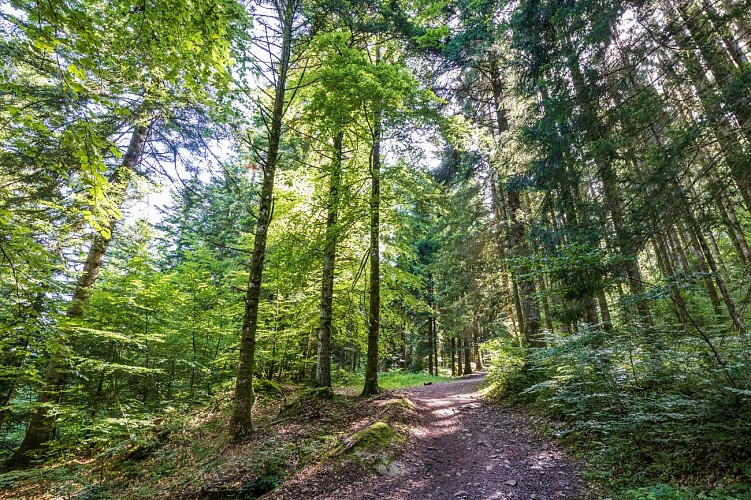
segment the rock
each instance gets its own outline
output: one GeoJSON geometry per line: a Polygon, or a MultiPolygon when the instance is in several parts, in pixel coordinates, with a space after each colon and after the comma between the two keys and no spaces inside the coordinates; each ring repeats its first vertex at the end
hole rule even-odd
{"type": "Polygon", "coordinates": [[[481,487],[481,483],[476,483],[478,482],[474,483],[473,482],[473,486],[476,488],[480,488],[481,487]]]}
{"type": "Polygon", "coordinates": [[[382,463],[375,464],[376,471],[385,476],[391,478],[400,476],[405,473],[404,467],[399,463],[397,462],[393,462],[387,465],[382,463]]]}
{"type": "Polygon", "coordinates": [[[464,497],[468,496],[468,492],[464,491],[465,490],[460,490],[454,494],[454,497],[460,498],[458,497],[464,497]]]}
{"type": "Polygon", "coordinates": [[[514,487],[517,486],[517,481],[515,480],[508,480],[503,484],[514,487]]]}

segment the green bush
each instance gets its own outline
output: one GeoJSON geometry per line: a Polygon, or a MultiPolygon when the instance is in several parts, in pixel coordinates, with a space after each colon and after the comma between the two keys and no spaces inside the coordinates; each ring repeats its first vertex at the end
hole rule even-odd
{"type": "Polygon", "coordinates": [[[704,490],[718,489],[729,495],[741,490],[751,481],[751,418],[751,365],[751,349],[746,338],[737,337],[709,338],[717,350],[722,345],[721,359],[714,355],[704,339],[666,329],[646,335],[632,329],[610,332],[582,329],[577,335],[549,339],[549,348],[524,350],[508,342],[498,341],[485,347],[493,353],[488,395],[492,398],[507,398],[527,405],[550,419],[552,432],[587,455],[590,476],[630,498],[683,498],[680,488],[686,485],[705,485],[704,490]]]}
{"type": "Polygon", "coordinates": [[[256,379],[254,382],[254,390],[256,393],[270,397],[277,397],[282,395],[282,390],[280,385],[276,382],[271,380],[265,379],[256,379]]]}

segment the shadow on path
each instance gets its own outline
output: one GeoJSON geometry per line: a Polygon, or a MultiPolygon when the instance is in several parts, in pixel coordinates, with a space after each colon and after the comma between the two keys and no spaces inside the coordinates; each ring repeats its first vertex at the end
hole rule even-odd
{"type": "Polygon", "coordinates": [[[557,445],[532,434],[529,417],[505,408],[487,405],[480,400],[477,389],[485,374],[478,373],[453,382],[441,383],[400,391],[417,405],[420,423],[412,430],[411,446],[399,460],[403,473],[396,477],[377,477],[364,479],[357,483],[344,485],[327,498],[333,499],[457,499],[543,499],[582,498],[587,496],[585,485],[579,476],[578,468],[557,445]]]}

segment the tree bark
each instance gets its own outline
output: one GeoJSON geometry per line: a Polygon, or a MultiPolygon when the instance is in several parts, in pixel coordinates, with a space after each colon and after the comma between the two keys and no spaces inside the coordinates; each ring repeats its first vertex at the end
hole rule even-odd
{"type": "MultiPolygon", "coordinates": [[[[50,360],[46,369],[44,382],[37,395],[37,406],[33,412],[23,440],[20,446],[7,462],[8,466],[20,466],[29,464],[33,455],[52,439],[54,428],[54,415],[51,411],[54,405],[61,401],[65,387],[68,381],[68,363],[66,353],[67,347],[59,346],[50,353],[50,360]]],[[[100,271],[117,222],[116,217],[111,217],[108,222],[106,232],[95,234],[81,274],[77,280],[71,300],[65,316],[72,319],[81,319],[100,271]]],[[[120,207],[124,200],[127,188],[127,178],[136,166],[141,156],[148,133],[148,127],[144,125],[136,125],[133,130],[129,144],[118,171],[113,176],[110,182],[119,192],[115,194],[115,206],[120,207]],[[122,181],[126,186],[121,186],[122,181]]]]}
{"type": "Polygon", "coordinates": [[[317,359],[316,386],[329,389],[326,393],[330,396],[334,395],[331,386],[331,342],[333,307],[334,275],[336,256],[336,250],[338,230],[336,226],[337,222],[339,201],[339,192],[341,181],[341,174],[343,133],[339,132],[333,140],[333,157],[329,179],[329,190],[327,202],[327,217],[323,259],[322,286],[320,306],[319,337],[317,359]]]}
{"type": "Polygon", "coordinates": [[[273,190],[275,173],[279,155],[279,148],[282,131],[282,121],[285,110],[285,100],[287,80],[291,57],[293,21],[298,4],[295,0],[274,3],[282,30],[281,53],[276,66],[276,77],[274,99],[269,130],[267,154],[263,164],[263,176],[261,194],[256,225],[254,245],[251,259],[248,286],[245,296],[245,302],[232,414],[229,425],[232,442],[238,443],[245,440],[253,433],[252,412],[255,401],[253,386],[253,378],[255,370],[256,335],[258,324],[258,311],[260,299],[266,249],[267,235],[273,212],[273,190]]]}
{"type": "Polygon", "coordinates": [[[457,334],[456,339],[457,376],[461,376],[466,373],[464,368],[463,361],[463,352],[464,348],[462,344],[463,342],[462,336],[457,334]]]}
{"type": "Polygon", "coordinates": [[[378,373],[380,314],[380,256],[379,252],[380,232],[380,196],[381,142],[381,110],[376,110],[373,122],[371,164],[370,230],[370,269],[368,343],[367,359],[365,375],[365,383],[361,396],[367,396],[379,393],[378,382],[378,373]]]}
{"type": "Polygon", "coordinates": [[[471,325],[467,325],[464,330],[464,369],[463,374],[471,374],[472,372],[471,362],[472,356],[472,330],[471,325]]]}
{"type": "Polygon", "coordinates": [[[432,314],[430,320],[432,322],[433,342],[434,367],[434,375],[437,376],[439,375],[438,369],[439,365],[438,348],[438,341],[437,320],[434,314],[432,314]]]}
{"type": "Polygon", "coordinates": [[[482,358],[482,354],[480,346],[481,340],[481,329],[478,327],[475,331],[475,354],[476,370],[480,371],[484,370],[484,367],[482,358]]]}
{"type": "Polygon", "coordinates": [[[428,349],[428,369],[431,376],[434,374],[433,369],[434,369],[433,362],[433,345],[432,318],[429,317],[427,321],[427,327],[428,349]]]}

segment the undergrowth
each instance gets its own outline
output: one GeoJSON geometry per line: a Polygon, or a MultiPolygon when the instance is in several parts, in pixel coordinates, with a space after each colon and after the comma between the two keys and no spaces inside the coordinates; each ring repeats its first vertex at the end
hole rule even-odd
{"type": "Polygon", "coordinates": [[[637,499],[730,498],[751,498],[751,347],[745,338],[718,335],[705,339],[670,331],[658,331],[646,336],[633,331],[604,332],[596,330],[582,330],[577,334],[562,338],[550,337],[547,348],[524,349],[510,341],[495,340],[485,346],[494,355],[487,390],[489,399],[502,399],[524,405],[546,418],[548,430],[586,458],[589,479],[599,482],[619,498],[637,499]],[[718,354],[709,349],[707,340],[711,342],[718,354]]]}
{"type": "MultiPolygon", "coordinates": [[[[397,371],[391,371],[378,374],[378,384],[381,389],[391,390],[424,385],[426,383],[433,383],[455,381],[455,378],[438,376],[432,376],[422,372],[417,373],[397,371]]],[[[335,377],[336,384],[344,387],[357,388],[362,388],[364,384],[364,372],[360,371],[354,373],[341,370],[335,377]]]]}
{"type": "Polygon", "coordinates": [[[125,499],[154,498],[157,493],[176,498],[257,498],[279,486],[305,466],[330,458],[330,452],[341,449],[341,443],[361,441],[364,450],[371,454],[372,467],[390,466],[390,455],[375,452],[382,447],[389,454],[396,449],[394,443],[400,442],[403,423],[413,411],[406,400],[388,396],[366,399],[340,394],[325,399],[314,389],[279,385],[267,381],[258,383],[258,401],[254,415],[255,432],[252,441],[239,445],[230,444],[227,428],[231,407],[231,393],[219,394],[206,405],[156,421],[125,439],[113,439],[94,451],[52,460],[37,467],[0,474],[0,498],[116,498],[125,499]],[[382,431],[387,421],[389,434],[362,431],[368,429],[382,431]],[[383,443],[374,441],[374,437],[382,438],[383,443]],[[373,425],[372,418],[380,419],[373,425]]]}

